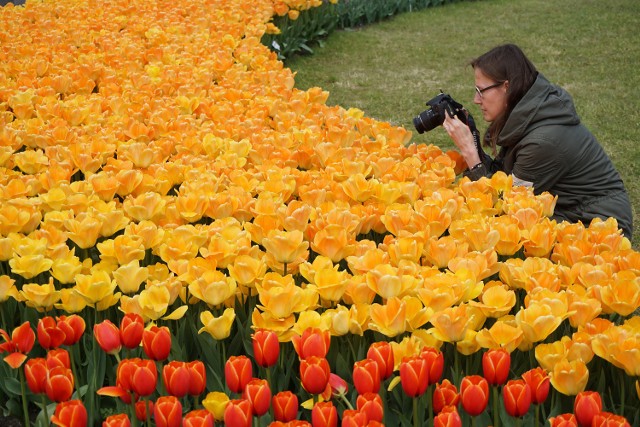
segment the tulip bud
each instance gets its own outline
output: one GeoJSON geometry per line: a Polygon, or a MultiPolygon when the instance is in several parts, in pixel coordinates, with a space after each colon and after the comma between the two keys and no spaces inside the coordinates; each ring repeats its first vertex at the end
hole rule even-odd
{"type": "Polygon", "coordinates": [[[460,400],[465,411],[472,416],[476,416],[482,413],[485,409],[487,405],[489,396],[489,386],[487,380],[478,375],[471,375],[463,378],[460,387],[460,400]]]}
{"type": "Polygon", "coordinates": [[[290,391],[282,391],[273,396],[272,401],[272,406],[275,420],[285,422],[293,420],[297,417],[298,407],[298,397],[290,391]]]}
{"type": "Polygon", "coordinates": [[[272,331],[262,329],[257,331],[253,335],[252,340],[254,355],[254,359],[259,366],[264,367],[269,367],[276,364],[279,356],[280,349],[277,334],[273,331],[272,331]]]}
{"type": "Polygon", "coordinates": [[[80,400],[71,400],[58,403],[54,415],[51,419],[52,423],[58,426],[73,427],[86,427],[87,425],[88,416],[87,411],[83,404],[80,400]]]}
{"type": "Polygon", "coordinates": [[[527,383],[521,379],[516,380],[510,380],[503,388],[502,392],[505,409],[508,414],[514,417],[522,417],[527,413],[531,404],[531,390],[527,383]]]}
{"type": "Polygon", "coordinates": [[[243,392],[242,397],[250,402],[252,405],[253,414],[257,416],[264,415],[269,409],[271,403],[272,393],[266,380],[254,378],[245,385],[243,392]]]}
{"type": "Polygon", "coordinates": [[[228,387],[232,392],[241,393],[245,386],[252,378],[252,368],[250,359],[245,356],[241,355],[239,356],[231,356],[227,361],[225,365],[225,380],[228,387]]]}
{"type": "Polygon", "coordinates": [[[441,383],[436,385],[433,394],[433,409],[436,414],[442,411],[445,407],[450,406],[456,407],[459,401],[459,396],[458,391],[456,386],[449,381],[450,380],[445,379],[441,383]]]}
{"type": "Polygon", "coordinates": [[[152,360],[144,359],[136,359],[136,366],[131,379],[130,386],[132,390],[135,393],[140,396],[150,396],[156,389],[158,375],[156,365],[152,360]]]}
{"type": "Polygon", "coordinates": [[[51,401],[60,402],[68,401],[72,396],[74,389],[74,378],[70,369],[62,367],[56,367],[50,370],[46,380],[45,389],[47,396],[51,401]]]}
{"type": "Polygon", "coordinates": [[[224,412],[224,421],[225,425],[237,427],[251,427],[252,425],[253,417],[252,406],[250,402],[245,399],[233,399],[228,402],[224,412]]]}
{"type": "Polygon", "coordinates": [[[163,327],[151,326],[151,328],[144,330],[142,339],[143,349],[148,358],[155,361],[163,361],[168,357],[171,349],[171,335],[168,327],[164,326],[163,327]]]}
{"type": "Polygon", "coordinates": [[[625,417],[608,412],[603,411],[595,415],[592,421],[592,427],[630,427],[629,423],[625,417]]]}
{"type": "Polygon", "coordinates": [[[192,396],[197,396],[203,393],[206,387],[206,369],[204,363],[201,361],[198,360],[187,363],[186,366],[190,375],[189,383],[190,385],[188,394],[192,396]]]}
{"type": "Polygon", "coordinates": [[[574,413],[579,426],[582,427],[591,427],[594,416],[602,411],[602,403],[600,394],[598,392],[590,391],[584,391],[577,394],[574,401],[574,413]]]}
{"type": "Polygon", "coordinates": [[[120,333],[117,327],[109,320],[105,320],[102,322],[94,325],[94,337],[99,345],[106,353],[114,355],[120,351],[121,347],[120,333]]]}
{"type": "Polygon", "coordinates": [[[52,369],[57,366],[60,366],[66,368],[71,369],[70,356],[66,349],[57,348],[52,350],[48,351],[46,357],[46,362],[48,369],[52,369]]]}
{"type": "Polygon", "coordinates": [[[50,316],[46,316],[38,321],[37,328],[37,336],[40,346],[46,350],[59,347],[65,339],[65,333],[58,327],[54,318],[50,316]]]}
{"type": "Polygon", "coordinates": [[[342,421],[341,426],[344,427],[360,427],[366,425],[367,421],[366,414],[354,409],[347,409],[343,411],[342,417],[342,421]]]}
{"type": "Polygon", "coordinates": [[[168,394],[180,398],[184,396],[188,393],[190,386],[190,374],[185,362],[177,361],[171,361],[163,367],[162,374],[164,384],[168,394]]]}
{"type": "Polygon", "coordinates": [[[154,403],[149,400],[138,400],[135,404],[135,415],[138,420],[142,422],[146,422],[147,418],[151,418],[154,411],[154,403]]]}
{"type": "Polygon", "coordinates": [[[153,407],[155,426],[158,427],[180,427],[182,422],[182,406],[179,400],[174,396],[162,396],[157,399],[153,407]]]}
{"type": "Polygon", "coordinates": [[[424,394],[429,384],[429,374],[426,360],[422,357],[418,356],[413,356],[411,357],[405,357],[402,361],[399,368],[402,388],[406,395],[413,398],[424,394]]]}
{"type": "Polygon", "coordinates": [[[434,427],[461,427],[462,423],[461,418],[455,406],[445,406],[434,418],[434,427]]]}
{"type": "Polygon", "coordinates": [[[373,359],[363,359],[354,363],[352,377],[355,388],[360,395],[368,392],[378,393],[380,386],[380,376],[378,364],[373,359]]]}
{"type": "Polygon", "coordinates": [[[294,348],[300,359],[305,359],[312,356],[324,358],[328,352],[330,344],[330,335],[329,331],[324,331],[317,328],[307,328],[301,336],[293,335],[292,341],[294,348]]]}
{"type": "Polygon", "coordinates": [[[130,427],[131,423],[128,415],[124,414],[117,414],[115,415],[111,415],[106,418],[101,427],[130,427]]]}
{"type": "Polygon", "coordinates": [[[230,400],[228,396],[224,393],[220,392],[209,392],[205,398],[202,402],[203,406],[211,413],[212,413],[216,421],[222,421],[224,418],[224,412],[230,400]]]}
{"type": "Polygon", "coordinates": [[[379,394],[375,393],[366,393],[357,396],[356,403],[356,407],[358,411],[364,413],[368,421],[377,421],[382,422],[384,415],[383,403],[381,398],[379,394]]]}
{"type": "Polygon", "coordinates": [[[510,353],[504,349],[499,348],[489,350],[484,353],[482,358],[483,374],[489,384],[494,386],[503,384],[507,381],[509,373],[511,360],[510,353]]]}
{"type": "Polygon", "coordinates": [[[428,385],[434,384],[441,380],[444,367],[444,355],[438,350],[434,348],[430,347],[426,347],[420,352],[420,357],[424,359],[427,363],[428,379],[428,385]]]}
{"type": "Polygon", "coordinates": [[[183,420],[183,427],[214,427],[214,419],[212,414],[205,409],[201,409],[199,410],[193,410],[186,414],[183,420]]]}
{"type": "Polygon", "coordinates": [[[562,414],[555,417],[550,417],[549,419],[550,427],[578,427],[578,423],[574,414],[566,413],[567,414],[562,414]]]}
{"type": "Polygon", "coordinates": [[[324,358],[315,356],[311,356],[300,361],[300,378],[303,386],[306,391],[311,394],[319,394],[323,392],[328,385],[330,373],[330,367],[328,361],[324,358]]]}
{"type": "Polygon", "coordinates": [[[48,367],[44,358],[35,358],[27,360],[24,366],[24,371],[27,384],[32,393],[36,394],[45,393],[46,389],[46,383],[48,372],[48,367]]]}
{"type": "Polygon", "coordinates": [[[62,344],[69,346],[73,345],[79,341],[83,334],[85,330],[86,324],[83,318],[79,316],[74,314],[69,316],[61,316],[57,317],[57,327],[64,332],[65,338],[62,344]]]}
{"type": "Polygon", "coordinates": [[[386,341],[378,341],[371,344],[367,352],[367,358],[375,361],[378,365],[380,375],[382,381],[388,378],[392,375],[394,368],[394,354],[390,343],[386,341]]]}
{"type": "Polygon", "coordinates": [[[546,399],[550,389],[550,378],[544,369],[540,367],[537,367],[522,374],[522,377],[532,389],[532,404],[542,404],[546,399]]]}
{"type": "Polygon", "coordinates": [[[315,404],[312,410],[312,423],[313,427],[337,427],[338,421],[338,417],[337,410],[333,403],[329,401],[325,402],[320,402],[315,404]]]}
{"type": "Polygon", "coordinates": [[[144,322],[142,317],[136,313],[126,313],[120,323],[120,334],[122,343],[126,348],[131,349],[137,348],[141,343],[144,331],[144,322]]]}

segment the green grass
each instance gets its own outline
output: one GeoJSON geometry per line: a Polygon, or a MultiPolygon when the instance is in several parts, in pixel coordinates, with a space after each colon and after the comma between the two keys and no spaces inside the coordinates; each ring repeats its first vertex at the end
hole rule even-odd
{"type": "MultiPolygon", "coordinates": [[[[635,146],[640,143],[640,34],[640,2],[636,0],[483,0],[459,2],[400,15],[381,23],[354,30],[335,31],[311,56],[297,56],[287,60],[286,65],[297,72],[296,85],[302,89],[318,86],[330,92],[328,104],[360,108],[370,117],[414,130],[411,119],[425,109],[425,103],[442,89],[470,110],[482,132],[487,128],[473,101],[473,70],[467,65],[469,60],[500,44],[511,42],[518,44],[548,79],[566,88],[573,97],[582,120],[598,138],[622,175],[634,208],[634,248],[640,247],[640,151],[635,146]]],[[[412,143],[432,143],[446,150],[454,147],[443,129],[439,128],[421,135],[414,131],[412,143]]]]}

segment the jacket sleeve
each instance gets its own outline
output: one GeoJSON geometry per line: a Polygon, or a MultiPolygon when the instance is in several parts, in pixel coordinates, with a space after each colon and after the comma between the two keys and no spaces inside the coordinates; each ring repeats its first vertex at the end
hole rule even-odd
{"type": "Polygon", "coordinates": [[[566,172],[570,166],[567,164],[564,144],[559,144],[552,138],[547,138],[543,136],[539,136],[535,138],[528,138],[521,141],[518,145],[518,149],[513,167],[512,174],[520,180],[528,181],[532,183],[536,194],[546,191],[553,187],[566,172]]]}
{"type": "Polygon", "coordinates": [[[468,169],[463,172],[463,176],[467,177],[473,181],[475,181],[483,177],[490,177],[497,171],[502,169],[501,164],[498,160],[494,160],[482,150],[481,155],[481,162],[477,165],[472,168],[468,169]]]}

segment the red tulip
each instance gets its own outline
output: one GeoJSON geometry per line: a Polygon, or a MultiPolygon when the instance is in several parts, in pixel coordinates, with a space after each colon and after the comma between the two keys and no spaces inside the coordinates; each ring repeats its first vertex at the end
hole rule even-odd
{"type": "Polygon", "coordinates": [[[200,409],[198,410],[193,410],[186,414],[183,420],[183,427],[214,427],[214,419],[212,414],[208,410],[204,409],[200,409]]]}
{"type": "Polygon", "coordinates": [[[155,426],[158,427],[180,427],[182,423],[182,406],[179,400],[174,396],[162,396],[157,399],[153,407],[155,426]]]}
{"type": "Polygon", "coordinates": [[[228,387],[232,392],[241,393],[245,386],[253,377],[252,371],[252,367],[250,359],[243,355],[238,356],[231,356],[227,361],[225,365],[225,380],[228,387]]]}
{"type": "Polygon", "coordinates": [[[465,411],[472,416],[476,416],[482,413],[485,409],[487,405],[489,396],[489,386],[486,379],[478,375],[471,375],[463,378],[460,387],[460,400],[465,411]]]}
{"type": "Polygon", "coordinates": [[[406,395],[413,398],[424,394],[429,384],[429,373],[426,359],[420,356],[404,357],[399,368],[402,387],[406,395]]]}
{"type": "Polygon", "coordinates": [[[259,416],[263,415],[270,409],[272,394],[267,380],[254,378],[245,385],[242,396],[245,399],[252,403],[253,415],[259,416]]]}
{"type": "Polygon", "coordinates": [[[0,343],[0,353],[6,352],[10,354],[4,358],[4,361],[11,367],[15,369],[20,367],[27,358],[27,354],[31,351],[35,343],[35,334],[31,327],[29,322],[25,321],[24,323],[14,329],[10,339],[7,332],[1,329],[0,330],[0,335],[4,340],[6,342],[0,343]]]}
{"type": "Polygon", "coordinates": [[[305,359],[312,356],[324,358],[328,352],[330,344],[330,335],[329,331],[319,329],[310,327],[305,330],[301,336],[295,335],[292,337],[292,341],[294,348],[300,359],[305,359]]]}
{"type": "Polygon", "coordinates": [[[136,313],[126,313],[120,323],[120,327],[119,329],[122,343],[126,348],[131,349],[137,348],[141,343],[144,331],[144,322],[143,317],[136,313]]]}
{"type": "Polygon", "coordinates": [[[131,423],[128,415],[124,414],[117,414],[108,416],[102,424],[102,427],[130,427],[131,423]]]}
{"type": "Polygon", "coordinates": [[[206,369],[204,364],[202,361],[196,360],[197,361],[188,362],[186,365],[190,375],[189,385],[189,395],[193,396],[197,396],[203,393],[206,387],[206,369]]]}
{"type": "Polygon", "coordinates": [[[235,427],[251,427],[252,425],[253,417],[252,406],[250,402],[245,399],[234,399],[229,401],[224,411],[224,422],[226,426],[235,427]]]}
{"type": "Polygon", "coordinates": [[[427,364],[428,376],[428,385],[434,384],[441,380],[444,367],[444,355],[438,350],[434,348],[430,347],[426,347],[420,352],[420,357],[426,360],[427,364]]]}
{"type": "Polygon", "coordinates": [[[36,394],[45,393],[46,389],[46,382],[48,370],[45,358],[34,358],[28,360],[24,365],[24,371],[27,384],[32,393],[36,394]]]}
{"type": "Polygon", "coordinates": [[[154,411],[154,404],[152,401],[142,400],[138,400],[135,404],[135,416],[140,422],[146,422],[148,416],[150,419],[154,411]]]}
{"type": "Polygon", "coordinates": [[[151,326],[151,328],[144,330],[142,339],[143,349],[148,358],[157,361],[163,361],[168,357],[171,349],[171,334],[167,326],[160,327],[156,326],[151,326]]]}
{"type": "Polygon", "coordinates": [[[537,367],[526,372],[521,376],[531,388],[532,394],[532,404],[542,404],[546,399],[550,389],[550,379],[546,371],[542,367],[537,367]]]}
{"type": "Polygon", "coordinates": [[[128,393],[133,391],[131,385],[132,378],[134,373],[138,366],[138,362],[142,360],[138,358],[133,358],[131,359],[123,359],[118,365],[116,372],[116,385],[124,390],[128,393]]]}
{"type": "Polygon", "coordinates": [[[269,367],[276,364],[279,356],[280,350],[279,342],[277,334],[273,331],[262,329],[255,331],[252,337],[252,342],[254,354],[254,359],[259,367],[269,367]]]}
{"type": "Polygon", "coordinates": [[[503,388],[502,392],[505,409],[508,414],[514,417],[523,417],[528,411],[531,404],[531,390],[528,384],[523,379],[509,380],[503,388]]]}
{"type": "Polygon", "coordinates": [[[180,398],[186,395],[190,388],[190,374],[185,362],[177,361],[172,361],[164,365],[162,372],[163,383],[168,394],[180,398]]]}
{"type": "Polygon", "coordinates": [[[88,416],[87,411],[83,404],[80,400],[72,400],[59,403],[56,407],[54,415],[51,419],[52,424],[63,427],[86,427],[87,425],[88,416]]]}
{"type": "Polygon", "coordinates": [[[356,407],[358,411],[364,413],[368,421],[377,421],[382,422],[384,414],[383,402],[379,394],[375,393],[365,393],[357,396],[356,401],[356,407]]]}
{"type": "Polygon", "coordinates": [[[343,411],[342,418],[341,427],[361,427],[366,425],[367,421],[366,414],[357,410],[353,409],[348,409],[343,411]]]}
{"type": "Polygon", "coordinates": [[[378,393],[380,386],[380,380],[381,382],[378,363],[371,359],[364,359],[355,362],[353,367],[352,378],[354,386],[359,394],[363,394],[369,392],[378,393]]]}
{"type": "Polygon", "coordinates": [[[320,402],[315,404],[312,410],[312,423],[313,427],[337,427],[338,421],[338,416],[336,408],[330,400],[325,402],[320,402]]]}
{"type": "Polygon", "coordinates": [[[57,327],[64,332],[65,338],[62,344],[69,346],[73,345],[79,341],[83,334],[86,328],[86,324],[83,318],[78,315],[73,314],[69,316],[61,316],[57,317],[57,327]]]}
{"type": "Polygon", "coordinates": [[[139,396],[149,396],[156,390],[158,374],[156,365],[152,360],[144,359],[135,359],[135,369],[133,370],[133,374],[130,381],[130,386],[132,391],[139,396]]]}
{"type": "Polygon", "coordinates": [[[442,411],[444,407],[451,406],[456,407],[459,401],[459,396],[458,391],[456,386],[449,381],[450,380],[445,379],[441,383],[437,384],[434,390],[432,404],[433,402],[433,409],[436,414],[442,411]]]}
{"type": "Polygon", "coordinates": [[[62,367],[71,369],[70,355],[66,349],[59,348],[48,351],[46,357],[46,363],[49,370],[57,366],[62,366],[62,367]]]}
{"type": "Polygon", "coordinates": [[[367,358],[375,361],[378,365],[381,380],[385,380],[391,376],[394,370],[394,354],[390,343],[386,341],[379,341],[371,344],[367,352],[367,358]]]}
{"type": "Polygon", "coordinates": [[[305,390],[311,394],[319,394],[323,392],[328,385],[330,374],[330,367],[328,361],[324,358],[315,356],[311,356],[300,361],[300,379],[305,390]]]}
{"type": "Polygon", "coordinates": [[[484,353],[482,358],[483,374],[488,383],[494,386],[503,384],[507,381],[509,374],[511,360],[510,353],[502,348],[489,349],[484,353]]]}
{"type": "Polygon", "coordinates": [[[120,351],[122,344],[120,338],[120,333],[117,327],[109,320],[105,320],[102,322],[94,325],[93,332],[94,330],[94,337],[99,345],[106,353],[114,355],[120,351]]]}
{"type": "Polygon", "coordinates": [[[333,397],[337,397],[345,395],[348,391],[348,383],[342,378],[336,374],[331,373],[329,377],[329,386],[331,394],[326,396],[327,400],[333,397]]]}
{"type": "Polygon", "coordinates": [[[49,371],[45,385],[45,391],[49,400],[56,402],[61,402],[68,401],[72,396],[74,389],[74,378],[71,370],[63,367],[55,367],[49,371]]]}
{"type": "Polygon", "coordinates": [[[54,318],[50,316],[46,316],[38,321],[37,328],[37,336],[40,346],[46,350],[59,347],[65,341],[65,335],[64,331],[57,327],[57,323],[54,318]]]}
{"type": "Polygon", "coordinates": [[[282,391],[273,396],[272,401],[272,406],[275,420],[285,422],[293,420],[297,417],[299,403],[298,405],[298,397],[290,391],[282,391]]]}
{"type": "Polygon", "coordinates": [[[591,427],[594,416],[602,411],[602,402],[600,394],[598,392],[590,391],[584,391],[577,394],[574,401],[574,413],[579,426],[582,427],[591,427]]]}
{"type": "Polygon", "coordinates": [[[550,427],[578,427],[578,424],[575,415],[567,413],[568,414],[557,415],[559,416],[549,418],[550,427]]]}
{"type": "Polygon", "coordinates": [[[462,422],[460,416],[455,406],[445,406],[434,418],[434,427],[462,427],[462,422]]]}
{"type": "Polygon", "coordinates": [[[595,415],[592,421],[592,427],[630,427],[629,423],[625,417],[608,412],[601,412],[595,415]]]}

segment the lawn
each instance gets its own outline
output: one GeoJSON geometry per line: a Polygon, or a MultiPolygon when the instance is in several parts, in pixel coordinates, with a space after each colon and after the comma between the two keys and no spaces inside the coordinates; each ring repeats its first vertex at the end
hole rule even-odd
{"type": "MultiPolygon", "coordinates": [[[[607,2],[592,0],[485,0],[452,3],[418,12],[403,14],[381,23],[357,29],[337,31],[331,34],[321,47],[315,47],[313,55],[288,58],[286,65],[297,72],[296,86],[303,89],[318,86],[330,92],[329,104],[362,109],[368,116],[413,130],[412,119],[425,108],[425,102],[442,90],[467,107],[478,120],[481,132],[487,127],[473,102],[473,73],[467,62],[496,45],[509,42],[517,43],[549,80],[566,88],[574,98],[578,112],[584,122],[596,135],[620,172],[631,197],[635,220],[633,248],[640,247],[639,219],[640,207],[640,153],[635,146],[640,137],[640,75],[637,69],[640,57],[640,37],[637,30],[640,4],[637,0],[618,0],[607,2]]],[[[447,149],[453,146],[443,129],[420,135],[414,132],[413,143],[431,143],[447,149]]]]}

